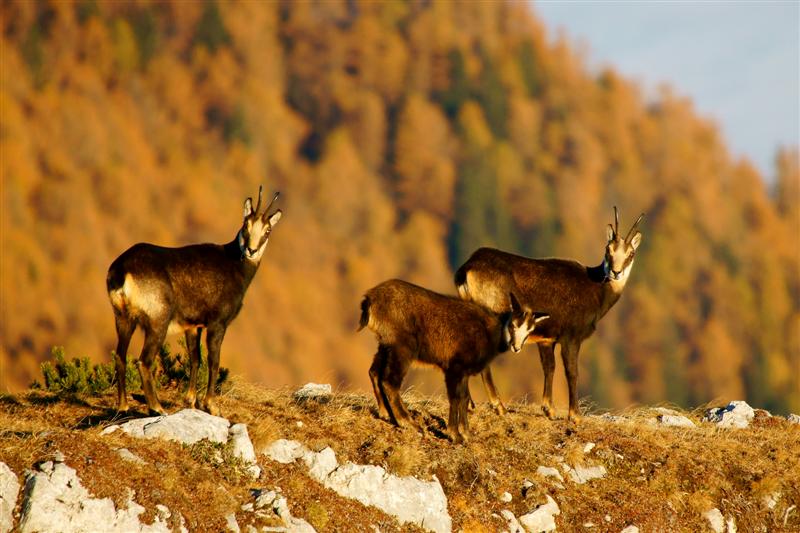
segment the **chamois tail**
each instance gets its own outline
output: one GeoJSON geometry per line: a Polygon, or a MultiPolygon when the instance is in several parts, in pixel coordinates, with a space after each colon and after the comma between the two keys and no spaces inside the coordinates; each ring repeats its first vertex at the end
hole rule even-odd
{"type": "Polygon", "coordinates": [[[365,327],[368,325],[369,320],[369,316],[370,300],[368,296],[364,296],[364,297],[361,303],[361,314],[359,324],[357,331],[361,331],[365,327]]]}

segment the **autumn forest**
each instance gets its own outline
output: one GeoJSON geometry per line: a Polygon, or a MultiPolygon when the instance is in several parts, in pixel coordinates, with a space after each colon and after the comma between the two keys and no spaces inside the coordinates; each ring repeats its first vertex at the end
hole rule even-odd
{"type": "MultiPolygon", "coordinates": [[[[36,379],[53,346],[64,346],[67,354],[108,362],[117,339],[104,281],[109,264],[130,245],[143,241],[169,246],[233,240],[241,223],[243,201],[263,184],[268,193],[280,189],[284,218],[274,231],[241,313],[227,332],[221,364],[250,381],[278,387],[314,381],[366,390],[375,340],[366,332],[357,333],[360,299],[366,289],[395,276],[453,295],[452,273],[478,246],[487,245],[534,257],[566,257],[594,266],[602,261],[606,231],[616,204],[624,232],[641,212],[643,240],[624,294],[580,351],[580,396],[601,409],[640,403],[671,403],[690,408],[717,399],[742,399],[777,413],[800,409],[800,176],[797,147],[776,147],[774,180],[767,180],[747,161],[730,154],[716,124],[698,114],[678,90],[665,87],[654,98],[613,70],[592,71],[580,53],[542,24],[526,2],[388,0],[127,2],[20,0],[1,3],[0,127],[2,218],[0,245],[0,390],[20,390],[36,379]]],[[[542,373],[535,347],[500,357],[492,367],[504,398],[540,400],[542,373]]],[[[409,383],[430,392],[443,393],[441,375],[422,368],[409,383]]],[[[555,404],[566,409],[566,388],[558,361],[555,404]]],[[[137,355],[142,341],[137,333],[131,353],[137,355]]]]}

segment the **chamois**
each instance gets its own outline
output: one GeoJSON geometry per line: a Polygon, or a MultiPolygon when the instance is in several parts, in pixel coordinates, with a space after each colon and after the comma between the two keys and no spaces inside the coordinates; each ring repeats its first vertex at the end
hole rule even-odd
{"type": "Polygon", "coordinates": [[[149,412],[163,414],[164,410],[157,397],[150,370],[153,360],[169,332],[184,332],[191,363],[190,382],[184,401],[191,407],[197,407],[196,386],[202,330],[207,329],[206,340],[208,356],[208,386],[201,408],[217,416],[219,410],[214,399],[220,356],[220,349],[227,327],[240,311],[245,293],[257,270],[274,225],[280,220],[283,211],[268,212],[280,193],[275,195],[263,214],[259,216],[262,188],[259,187],[258,202],[254,210],[251,197],[244,200],[244,222],[233,240],[226,244],[198,244],[175,248],[168,248],[146,243],[136,244],[121,254],[110,266],[107,277],[107,290],[113,308],[118,339],[115,355],[115,364],[118,393],[117,408],[121,413],[128,410],[126,390],[126,356],[131,336],[138,325],[144,332],[145,339],[138,366],[149,412]]]}
{"type": "Polygon", "coordinates": [[[512,310],[496,314],[474,303],[463,301],[453,296],[446,296],[397,279],[386,281],[367,291],[362,301],[359,331],[366,326],[376,335],[379,345],[369,372],[378,406],[379,417],[393,419],[398,426],[409,425],[422,432],[421,426],[411,418],[400,397],[399,389],[413,361],[438,367],[443,371],[450,405],[448,429],[455,443],[466,441],[469,433],[467,419],[468,377],[482,371],[494,358],[510,349],[516,353],[521,350],[526,339],[547,316],[521,307],[513,294],[509,295],[512,310]]]}
{"type": "MultiPolygon", "coordinates": [[[[555,366],[554,345],[559,343],[569,390],[569,419],[577,421],[579,417],[577,382],[578,374],[578,356],[581,343],[593,333],[597,323],[619,299],[629,276],[642,236],[637,228],[644,215],[640,215],[623,240],[618,231],[618,210],[614,207],[615,223],[607,228],[607,242],[603,263],[594,267],[587,267],[575,261],[562,259],[532,259],[489,248],[479,248],[455,273],[455,282],[461,299],[478,303],[490,310],[499,313],[509,308],[508,293],[513,292],[524,305],[533,307],[551,315],[534,340],[538,345],[544,376],[542,408],[546,416],[553,419],[552,396],[552,383],[555,366]]],[[[506,410],[498,396],[492,380],[491,369],[487,365],[482,375],[489,400],[500,415],[506,410]]]]}

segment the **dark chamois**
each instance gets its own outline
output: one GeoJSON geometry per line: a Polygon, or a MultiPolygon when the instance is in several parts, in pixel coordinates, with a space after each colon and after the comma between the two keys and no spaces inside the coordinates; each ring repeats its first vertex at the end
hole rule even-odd
{"type": "MultiPolygon", "coordinates": [[[[577,383],[578,375],[578,356],[581,343],[593,333],[597,323],[619,299],[629,276],[642,236],[637,229],[643,214],[635,222],[623,240],[618,233],[618,212],[614,206],[615,224],[607,229],[607,242],[603,263],[594,267],[587,267],[575,261],[560,259],[532,259],[489,248],[478,249],[455,273],[455,282],[461,299],[475,302],[497,313],[509,309],[508,293],[513,292],[523,304],[549,314],[550,318],[537,332],[537,342],[544,374],[542,409],[548,417],[553,418],[552,399],[552,382],[555,366],[554,345],[559,343],[569,390],[569,419],[578,421],[579,415],[577,383]]],[[[506,412],[494,386],[488,365],[482,375],[490,401],[500,415],[506,412]]]]}
{"type": "Polygon", "coordinates": [[[273,228],[283,214],[280,210],[267,214],[280,193],[277,193],[262,215],[258,214],[261,204],[261,187],[259,187],[258,203],[254,211],[251,197],[245,200],[243,223],[235,238],[227,244],[199,244],[176,248],[167,248],[145,243],[136,244],[120,255],[110,266],[107,277],[107,289],[114,312],[118,341],[115,360],[118,391],[117,409],[123,412],[128,410],[126,390],[126,356],[131,336],[138,325],[145,333],[144,347],[137,363],[149,411],[163,414],[151,376],[150,367],[168,332],[184,332],[191,363],[189,387],[185,399],[189,406],[196,407],[196,386],[202,329],[207,329],[206,340],[208,355],[208,385],[202,408],[213,415],[220,413],[214,400],[220,357],[220,348],[227,328],[241,308],[245,293],[256,272],[273,228]]]}
{"type": "Polygon", "coordinates": [[[420,431],[421,427],[409,414],[401,400],[399,390],[410,366],[415,362],[436,366],[443,370],[450,404],[448,428],[455,443],[465,441],[468,437],[467,409],[468,393],[468,377],[482,371],[496,357],[510,348],[515,353],[519,352],[530,334],[548,316],[521,308],[513,294],[509,296],[512,310],[497,314],[489,311],[476,304],[440,294],[400,280],[388,280],[367,291],[361,304],[362,311],[359,330],[366,326],[376,334],[379,345],[369,372],[378,406],[379,416],[391,419],[399,426],[408,424],[420,431]]]}

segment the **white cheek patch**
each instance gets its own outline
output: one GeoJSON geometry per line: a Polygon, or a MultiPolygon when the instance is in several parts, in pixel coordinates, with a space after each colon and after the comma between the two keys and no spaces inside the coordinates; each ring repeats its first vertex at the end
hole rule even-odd
{"type": "Polygon", "coordinates": [[[267,231],[267,226],[263,223],[261,219],[257,219],[252,225],[249,237],[249,242],[245,243],[240,231],[240,246],[245,257],[249,260],[255,262],[259,262],[265,250],[268,238],[264,240],[263,245],[261,242],[261,237],[267,231]],[[255,253],[249,253],[252,249],[256,249],[255,253]]]}
{"type": "Polygon", "coordinates": [[[624,287],[630,274],[634,262],[635,261],[631,260],[621,273],[618,279],[608,278],[612,288],[613,289],[618,292],[622,290],[624,287]]]}

